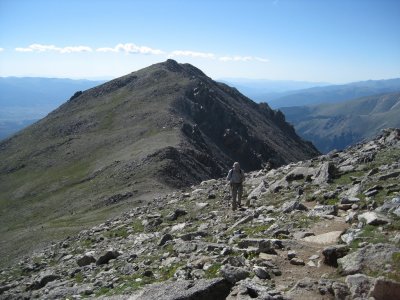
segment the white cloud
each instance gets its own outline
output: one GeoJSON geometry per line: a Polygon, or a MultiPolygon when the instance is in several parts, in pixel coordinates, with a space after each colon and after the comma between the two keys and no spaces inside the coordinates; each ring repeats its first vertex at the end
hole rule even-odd
{"type": "Polygon", "coordinates": [[[3,50],[5,49],[0,47],[0,52],[5,51],[3,50]]]}
{"type": "Polygon", "coordinates": [[[215,54],[211,53],[200,52],[190,51],[174,50],[176,51],[172,51],[169,55],[169,57],[183,56],[187,56],[197,58],[215,59],[215,54]]]}
{"type": "Polygon", "coordinates": [[[223,56],[218,58],[220,59],[219,60],[226,62],[231,61],[240,61],[244,62],[255,61],[264,62],[268,62],[269,60],[264,58],[249,56],[223,56]]]}
{"type": "Polygon", "coordinates": [[[161,50],[157,49],[153,49],[149,47],[145,46],[138,46],[132,43],[128,43],[124,44],[121,43],[112,48],[111,47],[107,47],[97,48],[96,51],[99,52],[116,52],[114,53],[121,52],[131,53],[144,54],[150,54],[157,55],[165,53],[161,50]]]}
{"type": "Polygon", "coordinates": [[[253,58],[257,61],[262,62],[266,62],[264,63],[269,62],[269,59],[257,57],[253,58]]]}
{"type": "Polygon", "coordinates": [[[73,46],[59,47],[52,45],[32,44],[25,48],[19,47],[14,49],[19,52],[41,52],[52,51],[64,54],[64,53],[83,52],[92,52],[91,48],[87,46],[73,46]]]}
{"type": "MultiPolygon", "coordinates": [[[[94,50],[88,46],[72,46],[60,47],[53,45],[47,45],[35,43],[30,45],[27,47],[21,47],[15,48],[15,51],[20,52],[54,52],[62,54],[85,52],[106,52],[117,53],[121,52],[138,54],[155,55],[165,54],[165,52],[161,50],[152,48],[145,46],[141,46],[131,43],[120,43],[113,47],[101,47],[94,50]]],[[[250,56],[218,56],[213,53],[183,50],[174,50],[168,54],[168,58],[179,57],[185,57],[209,59],[217,59],[224,62],[245,62],[256,61],[265,63],[269,61],[268,59],[250,56]]],[[[5,49],[0,48],[0,52],[5,49]]]]}

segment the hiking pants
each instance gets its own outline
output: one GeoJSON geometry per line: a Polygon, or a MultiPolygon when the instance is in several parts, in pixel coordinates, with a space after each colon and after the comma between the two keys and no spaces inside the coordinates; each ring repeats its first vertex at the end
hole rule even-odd
{"type": "Polygon", "coordinates": [[[241,205],[241,200],[243,192],[243,184],[241,183],[231,183],[231,187],[232,205],[232,209],[235,210],[238,208],[236,207],[241,205]]]}

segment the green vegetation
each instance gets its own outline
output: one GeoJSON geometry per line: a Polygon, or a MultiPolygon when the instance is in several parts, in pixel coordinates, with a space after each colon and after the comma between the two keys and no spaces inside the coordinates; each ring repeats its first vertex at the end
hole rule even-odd
{"type": "Polygon", "coordinates": [[[398,282],[400,282],[400,252],[395,252],[397,253],[393,253],[392,258],[392,271],[387,274],[387,277],[398,282]]]}
{"type": "Polygon", "coordinates": [[[371,168],[369,169],[375,168],[388,163],[389,162],[400,161],[400,149],[396,148],[388,148],[378,152],[373,161],[367,165],[371,168]]]}
{"type": "Polygon", "coordinates": [[[105,237],[110,238],[117,238],[119,237],[124,238],[128,237],[129,234],[126,228],[119,228],[114,230],[108,231],[105,233],[105,237]]]}
{"type": "Polygon", "coordinates": [[[340,177],[336,178],[333,180],[333,184],[339,185],[343,185],[350,184],[353,182],[352,177],[359,177],[365,174],[361,171],[354,171],[341,175],[340,177]]]}
{"type": "Polygon", "coordinates": [[[74,280],[75,282],[81,284],[79,283],[83,283],[84,279],[84,278],[81,272],[79,272],[74,275],[74,280]]]}
{"type": "Polygon", "coordinates": [[[272,224],[262,224],[262,225],[246,227],[243,228],[243,232],[249,236],[250,237],[255,237],[264,235],[262,233],[268,229],[271,225],[272,224]]]}
{"type": "Polygon", "coordinates": [[[208,268],[205,272],[205,278],[210,279],[214,278],[219,277],[219,272],[221,268],[222,265],[219,263],[214,263],[213,265],[208,268]]]}
{"type": "Polygon", "coordinates": [[[374,244],[387,242],[388,238],[384,235],[382,233],[378,228],[377,226],[370,225],[366,225],[362,230],[357,236],[357,238],[352,241],[350,245],[350,248],[355,249],[359,248],[359,244],[362,242],[366,242],[374,244]]]}

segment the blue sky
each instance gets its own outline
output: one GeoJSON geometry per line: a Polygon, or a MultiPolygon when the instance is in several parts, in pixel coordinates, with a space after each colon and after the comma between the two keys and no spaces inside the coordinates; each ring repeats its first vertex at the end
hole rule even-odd
{"type": "Polygon", "coordinates": [[[372,79],[384,79],[400,77],[400,1],[394,0],[175,0],[0,0],[0,76],[35,76],[81,78],[108,78],[117,77],[169,58],[197,66],[213,79],[228,78],[243,78],[285,80],[316,81],[339,83],[372,79]]]}

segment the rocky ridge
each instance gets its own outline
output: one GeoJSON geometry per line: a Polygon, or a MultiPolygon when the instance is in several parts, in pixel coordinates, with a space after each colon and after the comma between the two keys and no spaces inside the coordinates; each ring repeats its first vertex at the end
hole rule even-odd
{"type": "Polygon", "coordinates": [[[1,271],[0,299],[74,299],[89,298],[112,299],[351,299],[396,299],[400,289],[400,129],[384,130],[376,139],[339,152],[334,152],[309,160],[289,164],[276,169],[264,169],[246,174],[246,206],[235,213],[229,210],[229,191],[223,179],[205,181],[189,189],[158,196],[145,206],[135,208],[119,216],[52,245],[12,266],[1,271]]]}
{"type": "Polygon", "coordinates": [[[257,170],[268,164],[276,167],[287,163],[311,158],[319,154],[312,144],[301,139],[286,121],[282,112],[271,110],[267,104],[258,104],[241,94],[235,89],[213,80],[196,67],[170,60],[152,65],[85,91],[78,91],[66,102],[41,120],[10,138],[0,142],[0,205],[2,213],[0,220],[0,266],[52,240],[62,238],[104,221],[146,201],[151,201],[154,195],[197,184],[204,180],[222,177],[235,161],[240,161],[245,171],[257,170]]]}

